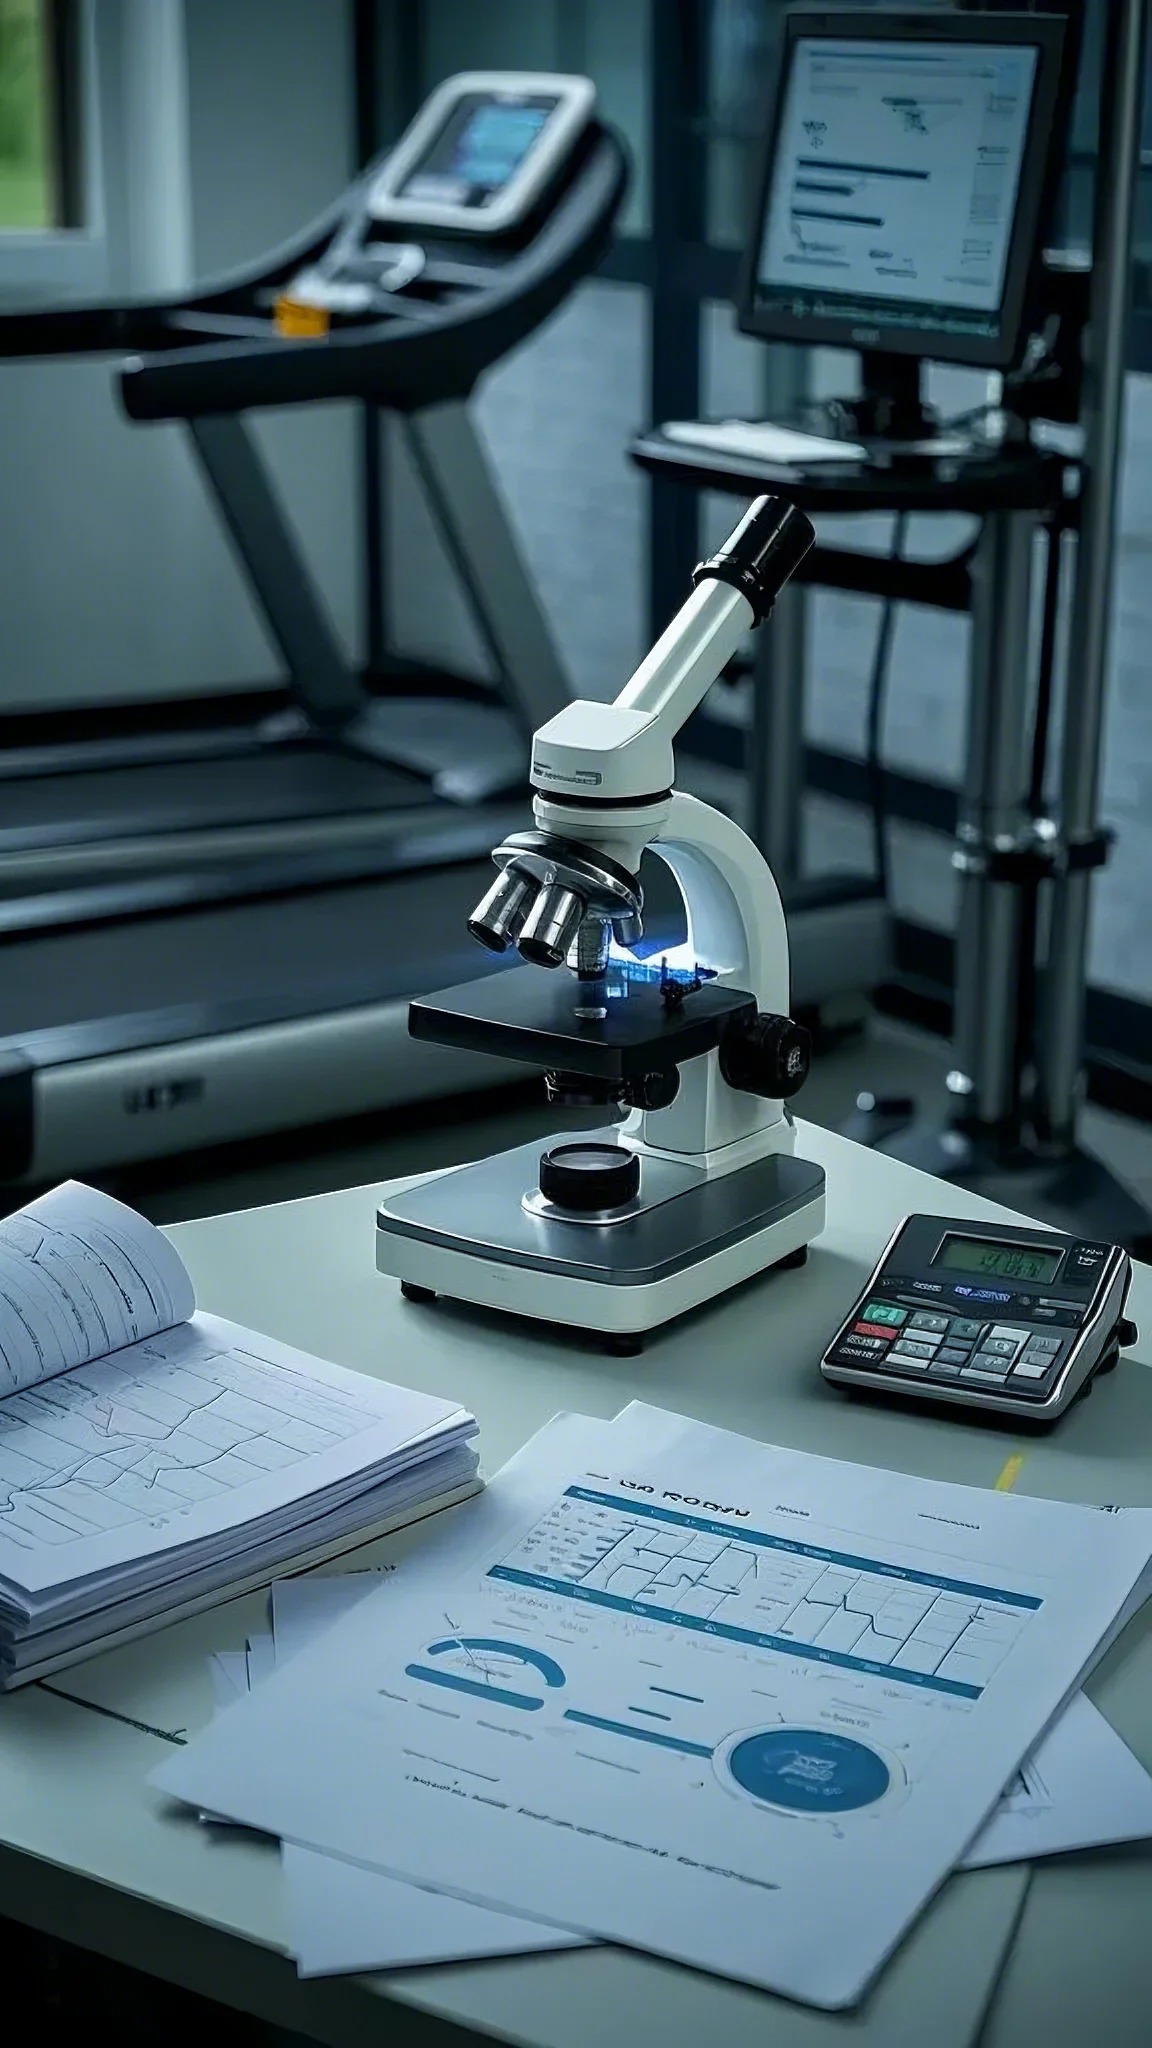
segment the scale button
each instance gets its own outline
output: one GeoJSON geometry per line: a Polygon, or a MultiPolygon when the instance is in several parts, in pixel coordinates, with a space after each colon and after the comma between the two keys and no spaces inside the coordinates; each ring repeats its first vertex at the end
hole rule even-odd
{"type": "Polygon", "coordinates": [[[922,1346],[915,1352],[896,1347],[889,1352],[885,1365],[907,1371],[928,1372],[931,1354],[924,1352],[922,1346]]]}
{"type": "Polygon", "coordinates": [[[1033,1361],[1024,1358],[1013,1368],[1013,1378],[1020,1377],[1028,1379],[1036,1379],[1043,1378],[1049,1369],[1051,1362],[1033,1361]]]}
{"type": "Polygon", "coordinates": [[[908,1311],[885,1300],[870,1300],[860,1312],[863,1320],[870,1321],[898,1327],[908,1320],[908,1311]]]}
{"type": "Polygon", "coordinates": [[[949,1333],[951,1338],[969,1338],[974,1339],[979,1337],[984,1327],[983,1323],[971,1319],[959,1318],[951,1318],[949,1328],[949,1333]]]}
{"type": "Polygon", "coordinates": [[[933,1312],[921,1311],[912,1316],[909,1327],[911,1329],[943,1333],[947,1332],[950,1319],[945,1315],[933,1312]]]}

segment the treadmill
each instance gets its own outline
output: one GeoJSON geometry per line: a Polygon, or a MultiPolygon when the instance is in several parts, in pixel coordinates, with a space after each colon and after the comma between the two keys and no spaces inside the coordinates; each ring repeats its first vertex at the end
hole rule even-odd
{"type": "Polygon", "coordinates": [[[478,378],[543,323],[601,256],[625,191],[628,164],[618,139],[598,121],[591,81],[553,74],[465,73],[439,86],[393,152],[372,164],[321,222],[262,262],[179,298],[0,313],[0,356],[115,355],[120,399],[131,422],[180,421],[286,669],[288,694],[278,711],[123,736],[76,729],[61,744],[54,721],[0,720],[0,1181],[11,1184],[140,1161],[500,1082],[492,1063],[412,1044],[405,1028],[410,995],[492,969],[468,942],[464,920],[490,875],[490,847],[526,817],[529,737],[570,696],[562,665],[467,408],[478,378]],[[244,414],[335,398],[355,398],[396,413],[431,511],[490,655],[496,690],[438,696],[434,679],[361,678],[350,668],[244,414]]]}

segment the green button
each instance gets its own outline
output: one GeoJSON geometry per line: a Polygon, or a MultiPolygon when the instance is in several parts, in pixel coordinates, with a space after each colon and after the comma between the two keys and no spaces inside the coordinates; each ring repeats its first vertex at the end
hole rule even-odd
{"type": "Polygon", "coordinates": [[[899,1326],[906,1322],[908,1312],[902,1308],[882,1301],[871,1301],[861,1313],[861,1319],[871,1322],[899,1326]]]}

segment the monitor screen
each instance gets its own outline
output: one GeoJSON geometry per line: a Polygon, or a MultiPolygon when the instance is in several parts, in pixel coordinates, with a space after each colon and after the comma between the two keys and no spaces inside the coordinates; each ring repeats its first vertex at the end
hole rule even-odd
{"type": "Polygon", "coordinates": [[[503,190],[528,157],[558,101],[554,93],[504,97],[477,93],[461,96],[439,134],[400,188],[400,197],[425,203],[482,207],[503,190]]]}
{"type": "Polygon", "coordinates": [[[845,340],[883,346],[892,329],[994,342],[1000,335],[1043,50],[1024,30],[1017,39],[910,32],[849,36],[809,33],[794,24],[748,282],[752,311],[778,310],[788,322],[842,326],[845,340]]]}

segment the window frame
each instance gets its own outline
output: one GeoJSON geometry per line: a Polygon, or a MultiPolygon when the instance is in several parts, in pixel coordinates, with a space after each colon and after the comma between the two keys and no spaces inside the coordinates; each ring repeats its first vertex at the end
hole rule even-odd
{"type": "Polygon", "coordinates": [[[109,277],[105,168],[102,138],[109,130],[107,95],[108,65],[102,62],[102,40],[115,25],[116,8],[98,15],[96,0],[50,0],[56,33],[64,40],[65,105],[60,118],[76,123],[77,134],[64,142],[65,211],[75,216],[76,224],[44,229],[0,228],[0,298],[89,298],[106,291],[109,277]]]}

